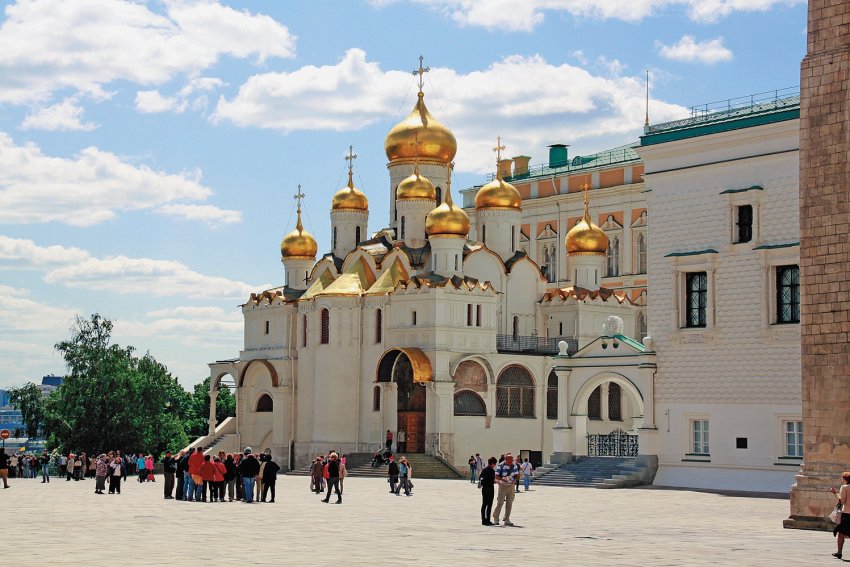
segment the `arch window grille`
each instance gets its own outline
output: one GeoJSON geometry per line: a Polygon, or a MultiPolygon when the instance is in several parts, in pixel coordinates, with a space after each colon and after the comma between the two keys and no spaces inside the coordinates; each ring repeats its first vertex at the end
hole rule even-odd
{"type": "Polygon", "coordinates": [[[557,420],[558,392],[558,378],[555,372],[553,370],[549,375],[547,382],[547,390],[546,405],[547,419],[553,420],[557,420]]]}
{"type": "Polygon", "coordinates": [[[306,314],[302,316],[302,348],[307,346],[308,329],[307,318],[306,314]]]}
{"type": "Polygon", "coordinates": [[[621,387],[616,382],[610,382],[608,385],[608,419],[612,421],[622,421],[622,398],[621,387]]]}
{"type": "Polygon", "coordinates": [[[320,316],[321,321],[320,342],[322,344],[329,344],[329,322],[329,309],[322,309],[320,316]]]}
{"type": "Polygon", "coordinates": [[[601,420],[601,385],[592,392],[588,400],[587,418],[591,420],[601,420]]]}
{"type": "Polygon", "coordinates": [[[259,413],[262,412],[273,412],[273,399],[267,394],[262,395],[257,402],[256,409],[255,411],[259,413]]]}
{"type": "Polygon", "coordinates": [[[614,237],[609,240],[609,244],[607,252],[607,276],[610,277],[619,275],[620,255],[620,249],[619,238],[614,237]]]}
{"type": "Polygon", "coordinates": [[[646,237],[642,233],[638,235],[637,244],[638,259],[637,272],[640,274],[645,274],[647,271],[647,248],[646,237]]]}
{"type": "Polygon", "coordinates": [[[375,319],[375,343],[382,343],[382,310],[377,308],[375,319]]]}
{"type": "Polygon", "coordinates": [[[381,411],[381,390],[380,386],[375,386],[373,389],[373,411],[381,411]]]}
{"type": "Polygon", "coordinates": [[[455,394],[454,399],[454,416],[486,416],[486,405],[483,399],[476,393],[468,390],[464,390],[455,394]]]}
{"type": "Polygon", "coordinates": [[[510,366],[500,373],[497,382],[496,396],[497,402],[497,417],[510,417],[514,418],[527,417],[534,417],[534,384],[530,373],[525,369],[519,366],[510,366]]]}

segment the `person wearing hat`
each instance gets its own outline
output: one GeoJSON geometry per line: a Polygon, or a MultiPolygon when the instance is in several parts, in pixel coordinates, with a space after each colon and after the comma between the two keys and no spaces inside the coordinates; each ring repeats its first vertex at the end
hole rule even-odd
{"type": "Polygon", "coordinates": [[[240,461],[238,469],[243,479],[243,490],[244,502],[249,503],[253,502],[255,480],[259,473],[260,468],[260,464],[254,456],[250,447],[246,447],[243,459],[240,461]]]}

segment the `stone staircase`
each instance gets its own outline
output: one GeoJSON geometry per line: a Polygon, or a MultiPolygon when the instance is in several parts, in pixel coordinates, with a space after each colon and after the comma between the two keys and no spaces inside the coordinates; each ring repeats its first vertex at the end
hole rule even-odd
{"type": "MultiPolygon", "coordinates": [[[[434,456],[422,454],[405,454],[413,469],[413,479],[419,478],[436,479],[459,479],[464,477],[443,461],[434,456]]],[[[376,468],[370,467],[373,455],[369,453],[346,454],[346,464],[349,476],[358,477],[387,478],[387,465],[376,468]]],[[[309,476],[310,466],[306,465],[288,472],[287,475],[302,476],[309,476]]]]}
{"type": "Polygon", "coordinates": [[[637,465],[635,458],[623,457],[579,457],[574,461],[563,466],[551,465],[545,465],[538,468],[535,472],[534,484],[548,486],[561,486],[607,488],[620,488],[636,486],[644,484],[651,484],[651,473],[645,468],[637,465]]]}

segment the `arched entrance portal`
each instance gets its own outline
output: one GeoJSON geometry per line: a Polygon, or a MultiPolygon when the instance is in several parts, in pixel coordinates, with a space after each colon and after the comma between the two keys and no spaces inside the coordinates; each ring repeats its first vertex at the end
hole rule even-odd
{"type": "Polygon", "coordinates": [[[381,383],[394,384],[396,392],[397,434],[396,441],[399,452],[416,453],[425,453],[426,435],[426,394],[425,383],[433,380],[430,362],[421,350],[413,348],[391,349],[384,354],[379,363],[377,374],[377,382],[381,383]]]}
{"type": "Polygon", "coordinates": [[[623,457],[636,457],[639,451],[637,430],[643,425],[644,409],[643,397],[636,385],[623,376],[612,373],[603,373],[588,380],[581,386],[576,396],[572,410],[572,414],[575,421],[575,440],[576,454],[581,455],[623,457]]]}

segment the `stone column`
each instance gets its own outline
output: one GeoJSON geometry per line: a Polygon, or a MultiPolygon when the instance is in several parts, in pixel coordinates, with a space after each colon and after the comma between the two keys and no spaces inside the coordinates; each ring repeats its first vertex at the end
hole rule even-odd
{"type": "Polygon", "coordinates": [[[211,436],[215,434],[216,422],[216,403],[218,392],[218,390],[211,390],[209,394],[210,402],[210,412],[208,420],[208,434],[211,436]]]}
{"type": "Polygon", "coordinates": [[[588,419],[586,415],[574,416],[574,454],[578,456],[587,456],[587,423],[588,419]]]}
{"type": "MultiPolygon", "coordinates": [[[[273,410],[273,425],[272,444],[277,447],[281,447],[285,444],[284,433],[285,421],[285,399],[283,387],[280,386],[272,390],[273,410]]],[[[261,450],[265,450],[264,446],[261,450]]]]}
{"type": "Polygon", "coordinates": [[[828,529],[826,516],[836,501],[827,488],[840,484],[840,473],[846,469],[850,454],[850,391],[847,387],[847,377],[850,373],[850,352],[847,348],[847,334],[850,330],[850,305],[845,298],[850,280],[850,245],[846,242],[850,228],[850,204],[848,174],[850,147],[850,28],[850,4],[842,0],[808,0],[808,49],[801,66],[800,145],[800,230],[802,399],[803,409],[804,461],[791,492],[790,516],[783,524],[789,528],[828,529]]]}
{"type": "Polygon", "coordinates": [[[554,370],[558,379],[557,421],[553,429],[553,453],[549,460],[554,464],[566,464],[573,460],[575,452],[575,438],[569,424],[569,407],[571,398],[569,390],[569,379],[570,369],[563,367],[556,367],[554,370]]]}

